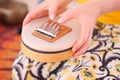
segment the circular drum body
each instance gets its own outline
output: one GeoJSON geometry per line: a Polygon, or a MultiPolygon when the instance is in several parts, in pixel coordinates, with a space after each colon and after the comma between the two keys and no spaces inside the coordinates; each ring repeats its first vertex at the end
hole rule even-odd
{"type": "Polygon", "coordinates": [[[22,32],[22,36],[21,34],[22,39],[21,44],[21,49],[24,55],[33,60],[39,61],[42,62],[57,62],[69,59],[70,58],[73,56],[72,47],[77,39],[79,35],[80,25],[76,20],[71,20],[67,22],[64,24],[62,25],[65,25],[71,28],[72,30],[72,31],[66,34],[57,40],[53,42],[49,42],[39,38],[33,35],[32,36],[32,32],[33,32],[35,27],[38,26],[48,20],[48,17],[43,17],[39,19],[37,19],[31,22],[25,26],[23,27],[22,32]]]}

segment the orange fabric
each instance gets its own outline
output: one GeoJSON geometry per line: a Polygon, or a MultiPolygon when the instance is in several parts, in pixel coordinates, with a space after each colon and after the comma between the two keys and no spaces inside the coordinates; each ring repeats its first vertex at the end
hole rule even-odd
{"type": "Polygon", "coordinates": [[[14,60],[17,56],[19,51],[20,51],[20,35],[18,35],[16,30],[17,28],[17,26],[8,26],[0,25],[0,80],[11,80],[12,76],[12,71],[11,73],[12,68],[12,65],[14,60]]]}
{"type": "Polygon", "coordinates": [[[120,24],[120,11],[114,11],[116,12],[112,12],[104,15],[100,17],[99,17],[98,21],[102,23],[109,24],[120,24]]]}

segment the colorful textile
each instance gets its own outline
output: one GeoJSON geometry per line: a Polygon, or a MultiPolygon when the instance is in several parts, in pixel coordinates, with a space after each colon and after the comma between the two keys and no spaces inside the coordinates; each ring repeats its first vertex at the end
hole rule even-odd
{"type": "Polygon", "coordinates": [[[18,55],[18,51],[20,50],[20,35],[17,34],[17,26],[6,26],[0,25],[0,80],[11,80],[12,76],[11,78],[12,74],[11,76],[12,72],[11,74],[12,66],[13,62],[17,55],[18,55]]]}
{"type": "Polygon", "coordinates": [[[48,63],[38,62],[28,58],[25,56],[24,56],[22,52],[20,52],[13,65],[13,80],[120,80],[120,25],[111,25],[98,23],[97,25],[98,25],[94,30],[92,40],[93,38],[93,40],[90,47],[89,48],[85,53],[81,55],[77,58],[76,59],[72,58],[68,60],[60,62],[52,63],[48,63]]]}

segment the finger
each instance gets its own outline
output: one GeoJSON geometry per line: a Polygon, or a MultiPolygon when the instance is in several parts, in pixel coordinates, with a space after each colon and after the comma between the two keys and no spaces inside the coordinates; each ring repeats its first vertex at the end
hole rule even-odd
{"type": "Polygon", "coordinates": [[[47,10],[45,9],[47,6],[45,2],[44,2],[41,4],[33,10],[28,13],[23,22],[23,26],[24,26],[33,20],[43,16],[47,15],[47,10]]]}
{"type": "Polygon", "coordinates": [[[92,40],[90,36],[88,41],[86,41],[86,43],[81,46],[78,51],[76,51],[73,57],[76,58],[82,54],[86,52],[86,51],[89,47],[91,43],[91,39],[92,40]]]}
{"type": "Polygon", "coordinates": [[[71,10],[66,11],[63,15],[58,21],[58,23],[63,23],[69,21],[71,19],[75,18],[75,14],[73,14],[74,10],[73,9],[71,10]]]}
{"type": "Polygon", "coordinates": [[[59,5],[59,2],[56,0],[50,0],[48,4],[49,4],[49,16],[52,21],[55,17],[57,13],[59,5]]]}
{"type": "Polygon", "coordinates": [[[79,19],[78,21],[81,25],[80,28],[80,32],[79,37],[76,41],[72,49],[73,52],[76,52],[88,39],[90,31],[89,33],[89,29],[85,29],[90,26],[87,25],[89,24],[85,24],[87,23],[79,19]]]}

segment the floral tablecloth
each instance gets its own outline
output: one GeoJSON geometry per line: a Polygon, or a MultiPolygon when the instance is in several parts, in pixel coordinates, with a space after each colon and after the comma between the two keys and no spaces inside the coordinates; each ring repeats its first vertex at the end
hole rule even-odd
{"type": "Polygon", "coordinates": [[[103,24],[99,23],[97,27],[94,30],[92,39],[93,39],[92,43],[88,50],[77,58],[76,59],[72,58],[68,60],[60,62],[54,63],[48,63],[38,62],[28,58],[22,54],[22,52],[21,51],[18,57],[14,63],[13,68],[13,79],[16,80],[120,80],[120,25],[111,25],[103,24]]]}

